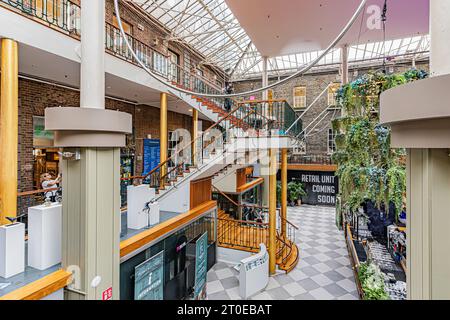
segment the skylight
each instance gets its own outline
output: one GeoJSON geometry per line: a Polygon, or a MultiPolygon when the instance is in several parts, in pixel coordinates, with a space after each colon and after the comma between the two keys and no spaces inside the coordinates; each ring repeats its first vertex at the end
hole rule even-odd
{"type": "MultiPolygon", "coordinates": [[[[262,57],[227,5],[225,0],[132,0],[134,2],[168,28],[172,32],[170,40],[188,43],[197,50],[205,57],[203,63],[217,66],[230,75],[233,80],[252,78],[260,76],[262,71],[262,57]]],[[[426,35],[382,42],[359,44],[353,44],[349,49],[349,63],[355,63],[382,60],[385,56],[390,59],[394,59],[399,56],[421,58],[428,55],[430,44],[430,37],[426,35]]],[[[269,58],[268,70],[271,75],[280,76],[289,74],[310,62],[322,52],[316,51],[269,58]]],[[[340,63],[341,53],[340,49],[334,49],[317,66],[331,65],[340,63]]]]}

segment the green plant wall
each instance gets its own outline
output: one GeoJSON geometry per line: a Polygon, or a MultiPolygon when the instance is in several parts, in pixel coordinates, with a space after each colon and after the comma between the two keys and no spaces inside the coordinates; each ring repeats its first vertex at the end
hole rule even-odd
{"type": "Polygon", "coordinates": [[[369,73],[359,78],[351,83],[340,88],[337,94],[337,100],[343,111],[344,117],[337,119],[333,122],[333,128],[337,134],[336,141],[337,150],[333,157],[338,166],[337,174],[340,184],[340,195],[344,209],[355,211],[366,200],[373,200],[377,205],[394,203],[398,215],[402,208],[403,196],[406,190],[405,149],[391,149],[390,144],[390,129],[379,124],[379,97],[382,92],[396,86],[427,77],[427,72],[414,69],[402,74],[386,75],[382,73],[369,73]]]}

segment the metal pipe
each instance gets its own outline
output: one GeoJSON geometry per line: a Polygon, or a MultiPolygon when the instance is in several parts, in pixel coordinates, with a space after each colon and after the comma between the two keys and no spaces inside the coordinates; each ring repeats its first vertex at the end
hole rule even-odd
{"type": "Polygon", "coordinates": [[[228,94],[210,94],[200,93],[180,88],[167,82],[165,79],[157,75],[146,66],[135,52],[129,42],[123,27],[119,7],[119,0],[114,0],[115,11],[118,25],[124,40],[132,55],[141,67],[153,78],[162,84],[174,90],[188,95],[192,95],[213,98],[219,98],[236,97],[255,94],[276,87],[293,79],[307,72],[328,54],[339,42],[345,35],[352,26],[364,8],[368,0],[362,0],[359,6],[345,27],[332,43],[315,59],[306,66],[296,72],[292,75],[277,82],[258,89],[240,93],[228,94]]]}

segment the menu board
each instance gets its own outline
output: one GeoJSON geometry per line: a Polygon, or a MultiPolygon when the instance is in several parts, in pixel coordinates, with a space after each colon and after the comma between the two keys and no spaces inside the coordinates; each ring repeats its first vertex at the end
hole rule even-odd
{"type": "Polygon", "coordinates": [[[163,279],[164,275],[163,271],[164,266],[163,262],[164,258],[163,251],[162,251],[141,264],[135,267],[135,281],[134,300],[163,300],[163,287],[164,283],[163,279]]]}
{"type": "Polygon", "coordinates": [[[197,299],[201,299],[203,295],[202,293],[205,292],[206,285],[207,269],[208,236],[206,231],[202,236],[200,236],[196,242],[196,248],[195,271],[195,275],[194,294],[197,299]]]}
{"type": "Polygon", "coordinates": [[[145,175],[158,166],[160,162],[160,140],[156,139],[144,139],[144,143],[143,164],[143,175],[145,175]]]}

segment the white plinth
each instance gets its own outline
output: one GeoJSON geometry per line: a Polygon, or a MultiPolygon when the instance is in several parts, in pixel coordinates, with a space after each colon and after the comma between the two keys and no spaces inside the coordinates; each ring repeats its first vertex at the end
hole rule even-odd
{"type": "MultiPolygon", "coordinates": [[[[142,229],[148,226],[149,218],[147,213],[145,210],[146,203],[155,198],[155,190],[151,188],[147,185],[142,185],[138,186],[127,186],[127,226],[129,229],[138,230],[142,229]]],[[[159,217],[159,211],[158,214],[159,217]]]]}
{"type": "Polygon", "coordinates": [[[62,205],[58,203],[50,206],[44,206],[44,205],[28,208],[28,264],[29,266],[39,270],[44,270],[57,264],[61,263],[61,256],[62,250],[61,246],[62,236],[62,205]]]}
{"type": "Polygon", "coordinates": [[[21,223],[0,226],[0,277],[8,278],[24,272],[25,266],[25,225],[21,223]]]}
{"type": "Polygon", "coordinates": [[[160,208],[159,203],[155,202],[156,203],[150,204],[150,225],[154,225],[159,224],[160,220],[160,208]]]}

